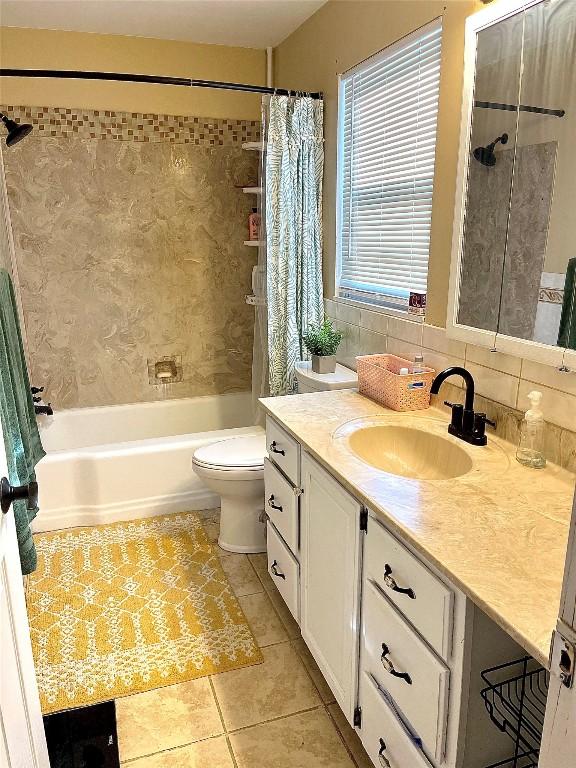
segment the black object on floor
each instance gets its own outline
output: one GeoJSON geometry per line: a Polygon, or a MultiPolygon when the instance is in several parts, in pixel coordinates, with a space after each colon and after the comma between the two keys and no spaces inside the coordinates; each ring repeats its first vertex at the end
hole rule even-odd
{"type": "Polygon", "coordinates": [[[114,700],[104,703],[45,716],[44,723],[51,768],[120,768],[117,740],[115,705],[114,700]]]}

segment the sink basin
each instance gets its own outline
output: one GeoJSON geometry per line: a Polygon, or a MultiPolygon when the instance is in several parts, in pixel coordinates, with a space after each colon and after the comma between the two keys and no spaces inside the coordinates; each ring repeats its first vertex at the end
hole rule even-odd
{"type": "Polygon", "coordinates": [[[462,476],[471,470],[473,466],[472,459],[466,451],[447,438],[418,428],[395,425],[372,425],[357,429],[348,435],[348,445],[351,451],[361,459],[376,468],[392,474],[414,479],[431,480],[442,480],[462,476]]]}

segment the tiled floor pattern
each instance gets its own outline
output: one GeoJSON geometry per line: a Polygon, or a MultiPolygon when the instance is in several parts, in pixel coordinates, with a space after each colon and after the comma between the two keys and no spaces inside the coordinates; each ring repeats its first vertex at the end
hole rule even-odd
{"type": "MultiPolygon", "coordinates": [[[[266,555],[235,555],[218,550],[225,570],[264,655],[265,663],[118,699],[116,705],[120,760],[128,768],[356,768],[372,768],[357,736],[345,719],[300,635],[299,629],[282,600],[267,572],[266,555]]],[[[217,548],[218,518],[214,513],[204,516],[204,525],[211,541],[217,548]]]]}

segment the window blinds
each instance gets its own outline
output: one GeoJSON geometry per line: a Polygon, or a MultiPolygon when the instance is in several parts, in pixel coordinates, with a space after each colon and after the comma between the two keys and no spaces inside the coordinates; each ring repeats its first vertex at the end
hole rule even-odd
{"type": "Polygon", "coordinates": [[[436,20],[341,76],[339,102],[339,294],[351,296],[359,295],[377,302],[405,303],[410,291],[426,291],[432,203],[442,32],[441,20],[436,20]]]}

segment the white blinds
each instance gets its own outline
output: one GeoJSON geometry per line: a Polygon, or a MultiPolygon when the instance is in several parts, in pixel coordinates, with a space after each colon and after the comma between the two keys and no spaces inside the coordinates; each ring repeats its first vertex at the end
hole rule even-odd
{"type": "Polygon", "coordinates": [[[405,302],[411,290],[426,291],[432,202],[442,30],[441,20],[437,20],[400,41],[343,75],[340,82],[339,157],[339,283],[341,295],[369,294],[376,301],[405,302]]]}

